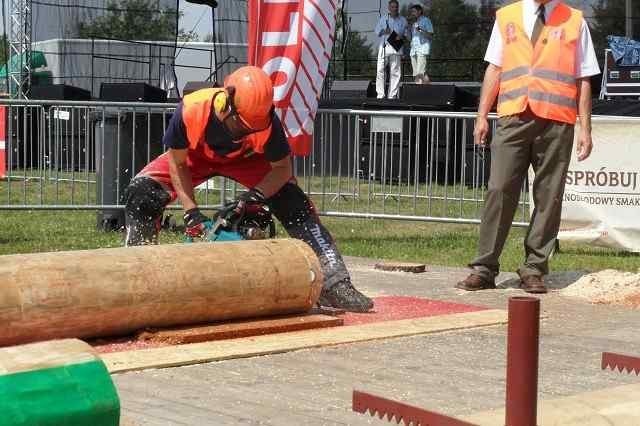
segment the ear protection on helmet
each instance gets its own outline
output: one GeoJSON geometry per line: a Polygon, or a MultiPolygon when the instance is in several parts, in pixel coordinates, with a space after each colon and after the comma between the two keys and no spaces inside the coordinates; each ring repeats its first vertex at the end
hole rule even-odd
{"type": "Polygon", "coordinates": [[[213,101],[213,107],[216,112],[221,114],[232,108],[233,102],[233,96],[235,92],[235,87],[231,86],[217,92],[214,96],[213,101]]]}

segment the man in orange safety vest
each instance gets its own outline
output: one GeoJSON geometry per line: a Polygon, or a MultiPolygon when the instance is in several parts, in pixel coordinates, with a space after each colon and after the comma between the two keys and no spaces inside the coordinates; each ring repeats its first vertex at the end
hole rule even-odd
{"type": "Polygon", "coordinates": [[[490,176],[481,225],[477,257],[469,263],[472,273],[455,287],[470,291],[495,288],[495,278],[499,271],[499,259],[518,205],[520,191],[529,167],[533,167],[535,178],[533,185],[534,208],[525,241],[525,259],[518,271],[522,289],[530,293],[546,293],[547,289],[542,277],[548,273],[548,260],[554,248],[559,228],[565,179],[571,156],[576,118],[580,123],[577,141],[577,158],[581,161],[587,158],[592,150],[591,127],[591,94],[590,77],[600,72],[588,28],[581,12],[568,6],[562,0],[521,0],[499,9],[485,58],[489,64],[485,74],[474,132],[474,144],[485,146],[489,132],[487,116],[497,97],[497,128],[490,143],[491,157],[490,176]]]}

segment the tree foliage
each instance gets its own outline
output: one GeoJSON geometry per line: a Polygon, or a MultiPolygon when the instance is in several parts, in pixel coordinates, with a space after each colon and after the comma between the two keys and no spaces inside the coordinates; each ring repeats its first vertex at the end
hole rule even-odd
{"type": "Polygon", "coordinates": [[[375,58],[373,49],[371,45],[362,34],[351,30],[348,24],[344,26],[342,16],[338,13],[336,25],[335,41],[329,68],[328,75],[334,79],[353,78],[370,78],[375,72],[375,58]]]}
{"type": "MultiPolygon", "coordinates": [[[[158,3],[153,0],[113,0],[108,3],[105,14],[87,23],[81,21],[78,25],[79,36],[85,38],[96,37],[111,38],[127,40],[175,40],[178,11],[172,8],[158,9],[158,3]]],[[[186,37],[193,36],[183,31],[183,35],[186,37]]]]}
{"type": "Polygon", "coordinates": [[[481,80],[484,69],[483,57],[489,40],[495,16],[495,10],[499,2],[487,2],[479,8],[462,0],[432,0],[429,7],[425,7],[425,15],[430,18],[434,27],[434,32],[430,58],[429,75],[438,78],[449,80],[481,80]]]}

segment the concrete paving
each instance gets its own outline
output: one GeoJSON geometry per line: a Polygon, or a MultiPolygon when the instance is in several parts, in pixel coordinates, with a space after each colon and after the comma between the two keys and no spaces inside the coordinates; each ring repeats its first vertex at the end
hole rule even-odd
{"type": "MultiPolygon", "coordinates": [[[[504,407],[506,352],[506,325],[485,328],[367,342],[182,367],[118,374],[113,376],[120,394],[124,415],[138,425],[220,425],[251,424],[280,425],[347,425],[382,424],[387,422],[351,412],[351,391],[357,389],[454,416],[466,415],[504,407]]],[[[627,384],[640,384],[640,377],[600,369],[601,351],[608,351],[640,356],[640,311],[622,307],[592,305],[551,292],[542,296],[543,319],[541,330],[539,395],[546,400],[577,396],[627,384]]],[[[348,262],[356,285],[370,295],[398,295],[423,297],[506,309],[508,298],[526,294],[516,288],[515,274],[502,274],[499,278],[501,289],[470,293],[455,290],[452,285],[468,273],[462,268],[427,267],[426,273],[414,274],[373,270],[374,260],[350,258],[348,262]]],[[[581,273],[550,275],[554,288],[579,279],[581,273]]],[[[623,405],[640,405],[637,393],[628,392],[629,397],[635,401],[618,401],[623,405]]],[[[614,392],[611,398],[624,399],[625,392],[614,392]]]]}

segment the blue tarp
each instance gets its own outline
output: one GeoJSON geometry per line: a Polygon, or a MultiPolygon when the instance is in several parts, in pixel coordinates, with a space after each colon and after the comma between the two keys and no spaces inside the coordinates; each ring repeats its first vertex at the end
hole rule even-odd
{"type": "Polygon", "coordinates": [[[625,37],[617,36],[608,36],[607,38],[609,46],[611,50],[614,61],[619,65],[624,66],[635,66],[640,65],[640,42],[625,37]]]}

